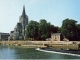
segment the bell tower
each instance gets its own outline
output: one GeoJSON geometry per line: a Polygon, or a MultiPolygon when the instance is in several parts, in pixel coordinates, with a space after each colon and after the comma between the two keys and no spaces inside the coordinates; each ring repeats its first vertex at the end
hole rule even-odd
{"type": "Polygon", "coordinates": [[[19,22],[22,24],[22,34],[24,39],[25,39],[24,36],[25,38],[25,33],[26,27],[28,24],[28,16],[26,14],[25,10],[25,6],[23,6],[22,16],[21,14],[19,22]]]}

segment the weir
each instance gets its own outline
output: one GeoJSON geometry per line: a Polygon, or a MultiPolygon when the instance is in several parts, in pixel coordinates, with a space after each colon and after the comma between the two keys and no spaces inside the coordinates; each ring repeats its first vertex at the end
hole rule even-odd
{"type": "Polygon", "coordinates": [[[44,50],[37,48],[36,50],[44,52],[53,53],[58,54],[69,55],[76,56],[80,56],[79,54],[77,54],[65,53],[60,52],[50,51],[44,50]]]}

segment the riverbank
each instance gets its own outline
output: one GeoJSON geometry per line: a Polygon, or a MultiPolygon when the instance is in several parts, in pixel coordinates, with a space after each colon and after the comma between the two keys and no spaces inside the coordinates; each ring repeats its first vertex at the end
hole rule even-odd
{"type": "Polygon", "coordinates": [[[78,44],[80,44],[80,41],[31,41],[27,40],[29,41],[25,40],[11,40],[9,41],[0,41],[0,45],[1,43],[10,44],[19,44],[17,43],[22,44],[72,44],[74,42],[78,44]]]}
{"type": "Polygon", "coordinates": [[[50,41],[44,42],[46,41],[0,41],[0,44],[3,45],[9,45],[20,46],[28,48],[36,48],[41,47],[45,48],[47,46],[44,46],[44,43],[48,44],[47,43],[50,41]]]}
{"type": "Polygon", "coordinates": [[[64,50],[69,49],[73,49],[78,50],[79,49],[78,45],[80,42],[78,41],[26,41],[22,40],[24,41],[20,41],[16,40],[18,41],[0,41],[0,44],[5,45],[10,45],[21,46],[29,48],[39,48],[37,47],[44,48],[49,47],[57,49],[63,49],[64,50]],[[73,42],[76,42],[76,44],[73,44],[73,42]]]}

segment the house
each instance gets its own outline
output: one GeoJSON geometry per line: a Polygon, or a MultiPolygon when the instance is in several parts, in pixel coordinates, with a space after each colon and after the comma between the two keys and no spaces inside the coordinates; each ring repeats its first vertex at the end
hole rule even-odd
{"type": "Polygon", "coordinates": [[[62,40],[62,36],[61,33],[52,33],[51,36],[51,40],[54,41],[61,41],[62,40]]]}
{"type": "Polygon", "coordinates": [[[0,32],[0,40],[8,40],[9,33],[4,33],[0,32]]]}

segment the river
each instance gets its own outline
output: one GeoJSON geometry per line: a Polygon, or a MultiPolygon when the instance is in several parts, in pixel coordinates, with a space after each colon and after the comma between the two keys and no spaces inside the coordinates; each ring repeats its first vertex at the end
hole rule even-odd
{"type": "Polygon", "coordinates": [[[37,50],[34,48],[29,48],[19,47],[15,46],[17,47],[13,46],[0,46],[0,59],[80,59],[80,56],[72,55],[61,54],[50,52],[41,51],[37,50]]]}

